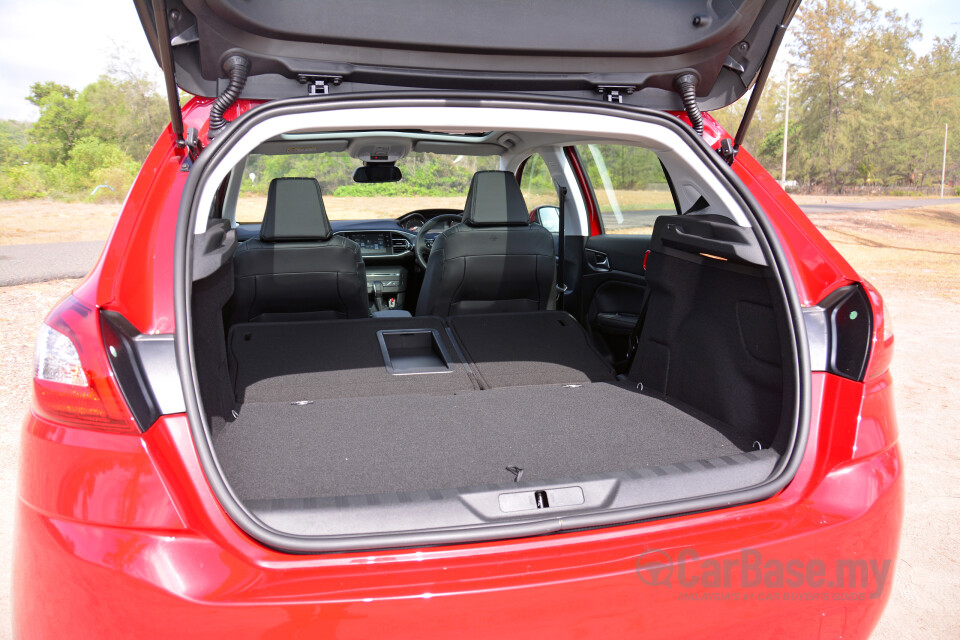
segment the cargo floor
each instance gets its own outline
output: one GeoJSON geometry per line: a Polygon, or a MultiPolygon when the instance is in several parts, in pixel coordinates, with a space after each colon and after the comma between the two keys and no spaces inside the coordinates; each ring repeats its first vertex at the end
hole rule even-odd
{"type": "Polygon", "coordinates": [[[508,482],[514,477],[506,467],[522,467],[524,480],[546,480],[718,457],[748,450],[752,444],[726,426],[681,409],[661,399],[637,392],[626,383],[589,382],[582,384],[560,384],[459,391],[447,394],[317,399],[307,404],[290,402],[247,402],[234,420],[214,430],[214,446],[226,477],[241,499],[305,498],[414,491],[508,482]]]}

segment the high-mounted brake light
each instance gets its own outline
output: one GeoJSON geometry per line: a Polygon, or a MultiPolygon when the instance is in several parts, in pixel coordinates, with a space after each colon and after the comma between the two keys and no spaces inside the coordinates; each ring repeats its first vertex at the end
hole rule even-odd
{"type": "Polygon", "coordinates": [[[134,434],[139,432],[114,378],[104,350],[97,311],[70,296],[51,312],[40,329],[37,337],[33,409],[36,414],[46,419],[79,427],[134,434]]]}

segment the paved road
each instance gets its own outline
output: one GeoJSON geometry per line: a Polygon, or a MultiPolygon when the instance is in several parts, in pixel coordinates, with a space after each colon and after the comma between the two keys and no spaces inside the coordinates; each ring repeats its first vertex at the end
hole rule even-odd
{"type": "MultiPolygon", "coordinates": [[[[93,266],[102,248],[102,242],[87,242],[58,243],[0,246],[0,287],[65,278],[76,278],[84,276],[93,266]]],[[[960,203],[960,198],[941,199],[904,199],[826,204],[813,204],[801,205],[804,213],[836,213],[852,211],[892,210],[960,203]]],[[[646,211],[627,211],[622,213],[622,221],[617,221],[613,214],[604,214],[604,221],[607,226],[636,227],[652,226],[656,216],[673,213],[671,211],[650,210],[646,211]]]]}
{"type": "Polygon", "coordinates": [[[838,213],[854,211],[874,211],[895,210],[953,204],[960,204],[960,198],[953,198],[935,199],[925,198],[923,199],[906,199],[880,200],[826,204],[809,204],[801,205],[801,209],[806,213],[838,213]]]}
{"type": "MultiPolygon", "coordinates": [[[[896,210],[952,204],[960,204],[960,198],[954,198],[934,199],[927,198],[923,199],[904,199],[882,200],[825,204],[808,204],[800,205],[805,214],[820,214],[839,213],[855,211],[875,211],[896,210]]],[[[605,226],[637,227],[652,226],[655,219],[660,215],[667,215],[672,214],[673,210],[649,210],[645,211],[622,211],[622,222],[617,220],[613,213],[606,213],[602,215],[605,226]]]]}
{"type": "Polygon", "coordinates": [[[46,281],[64,278],[77,278],[86,275],[94,265],[101,252],[104,243],[100,240],[86,242],[51,243],[24,245],[0,245],[0,286],[6,286],[46,281]]]}
{"type": "Polygon", "coordinates": [[[618,220],[614,213],[605,213],[601,214],[602,221],[606,229],[617,228],[652,227],[657,217],[664,215],[672,215],[676,212],[672,210],[659,210],[625,211],[621,212],[621,219],[618,220]]]}

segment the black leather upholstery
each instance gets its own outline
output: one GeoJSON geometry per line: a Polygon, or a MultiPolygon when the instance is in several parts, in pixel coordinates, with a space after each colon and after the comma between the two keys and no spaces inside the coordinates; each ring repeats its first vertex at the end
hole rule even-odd
{"type": "Polygon", "coordinates": [[[503,171],[483,171],[475,174],[468,195],[463,217],[463,222],[438,235],[434,242],[417,306],[417,315],[451,316],[478,313],[529,311],[553,309],[555,301],[555,246],[552,234],[540,225],[529,222],[529,214],[518,184],[511,173],[503,171]]]}
{"type": "Polygon", "coordinates": [[[270,183],[266,209],[259,237],[241,243],[234,257],[235,289],[232,322],[296,320],[311,320],[365,317],[369,315],[365,270],[359,246],[352,241],[333,234],[323,204],[319,184],[313,178],[277,178],[270,183]]]}

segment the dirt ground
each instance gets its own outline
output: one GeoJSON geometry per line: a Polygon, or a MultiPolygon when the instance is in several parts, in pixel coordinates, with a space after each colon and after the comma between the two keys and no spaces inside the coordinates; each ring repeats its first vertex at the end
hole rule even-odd
{"type": "Polygon", "coordinates": [[[809,216],[858,272],[869,280],[882,292],[895,335],[894,367],[895,397],[906,476],[906,513],[892,597],[873,639],[960,638],[960,622],[956,610],[956,599],[960,592],[960,412],[960,241],[960,207],[952,206],[889,212],[822,214],[809,216]]]}
{"type": "MultiPolygon", "coordinates": [[[[960,620],[956,612],[956,599],[960,592],[960,419],[960,231],[960,207],[932,207],[905,211],[815,215],[810,216],[853,266],[883,292],[896,336],[896,354],[893,366],[902,449],[905,460],[907,495],[906,515],[892,596],[874,639],[890,640],[960,637],[960,620]]],[[[76,279],[0,288],[0,576],[9,576],[12,521],[20,423],[29,403],[33,345],[36,328],[52,305],[77,285],[76,279]]],[[[32,202],[18,206],[0,202],[0,244],[104,238],[119,206],[32,202]],[[57,237],[66,228],[73,229],[69,237],[57,237]]],[[[8,580],[0,577],[0,638],[8,636],[10,603],[8,580]]]]}
{"type": "MultiPolygon", "coordinates": [[[[0,201],[0,245],[100,240],[107,237],[122,207],[122,203],[93,203],[34,200],[25,203],[20,201],[0,201]]],[[[323,201],[329,217],[336,220],[395,218],[415,209],[438,208],[463,209],[465,197],[336,197],[324,195],[323,201]]],[[[622,209],[668,208],[663,191],[633,191],[620,193],[622,209]]],[[[238,199],[237,220],[243,222],[260,222],[266,205],[266,196],[245,196],[238,199]]],[[[556,200],[554,195],[544,201],[551,202],[556,200]]]]}
{"type": "MultiPolygon", "coordinates": [[[[466,197],[392,197],[376,196],[354,197],[336,197],[324,195],[323,201],[328,217],[333,220],[351,220],[396,218],[403,214],[417,209],[444,208],[462,210],[466,197]]],[[[240,222],[258,222],[262,220],[266,204],[266,196],[245,196],[238,200],[236,219],[240,222]]]]}
{"type": "Polygon", "coordinates": [[[122,207],[121,203],[88,203],[45,200],[25,201],[0,201],[0,245],[32,244],[41,243],[106,240],[122,207]]]}
{"type": "MultiPolygon", "coordinates": [[[[880,200],[886,201],[907,200],[917,199],[920,196],[908,195],[901,196],[883,195],[878,196],[864,195],[841,195],[819,194],[795,194],[791,193],[791,198],[800,205],[809,204],[859,203],[880,200]]],[[[944,197],[952,197],[952,193],[948,190],[944,197]]]]}

